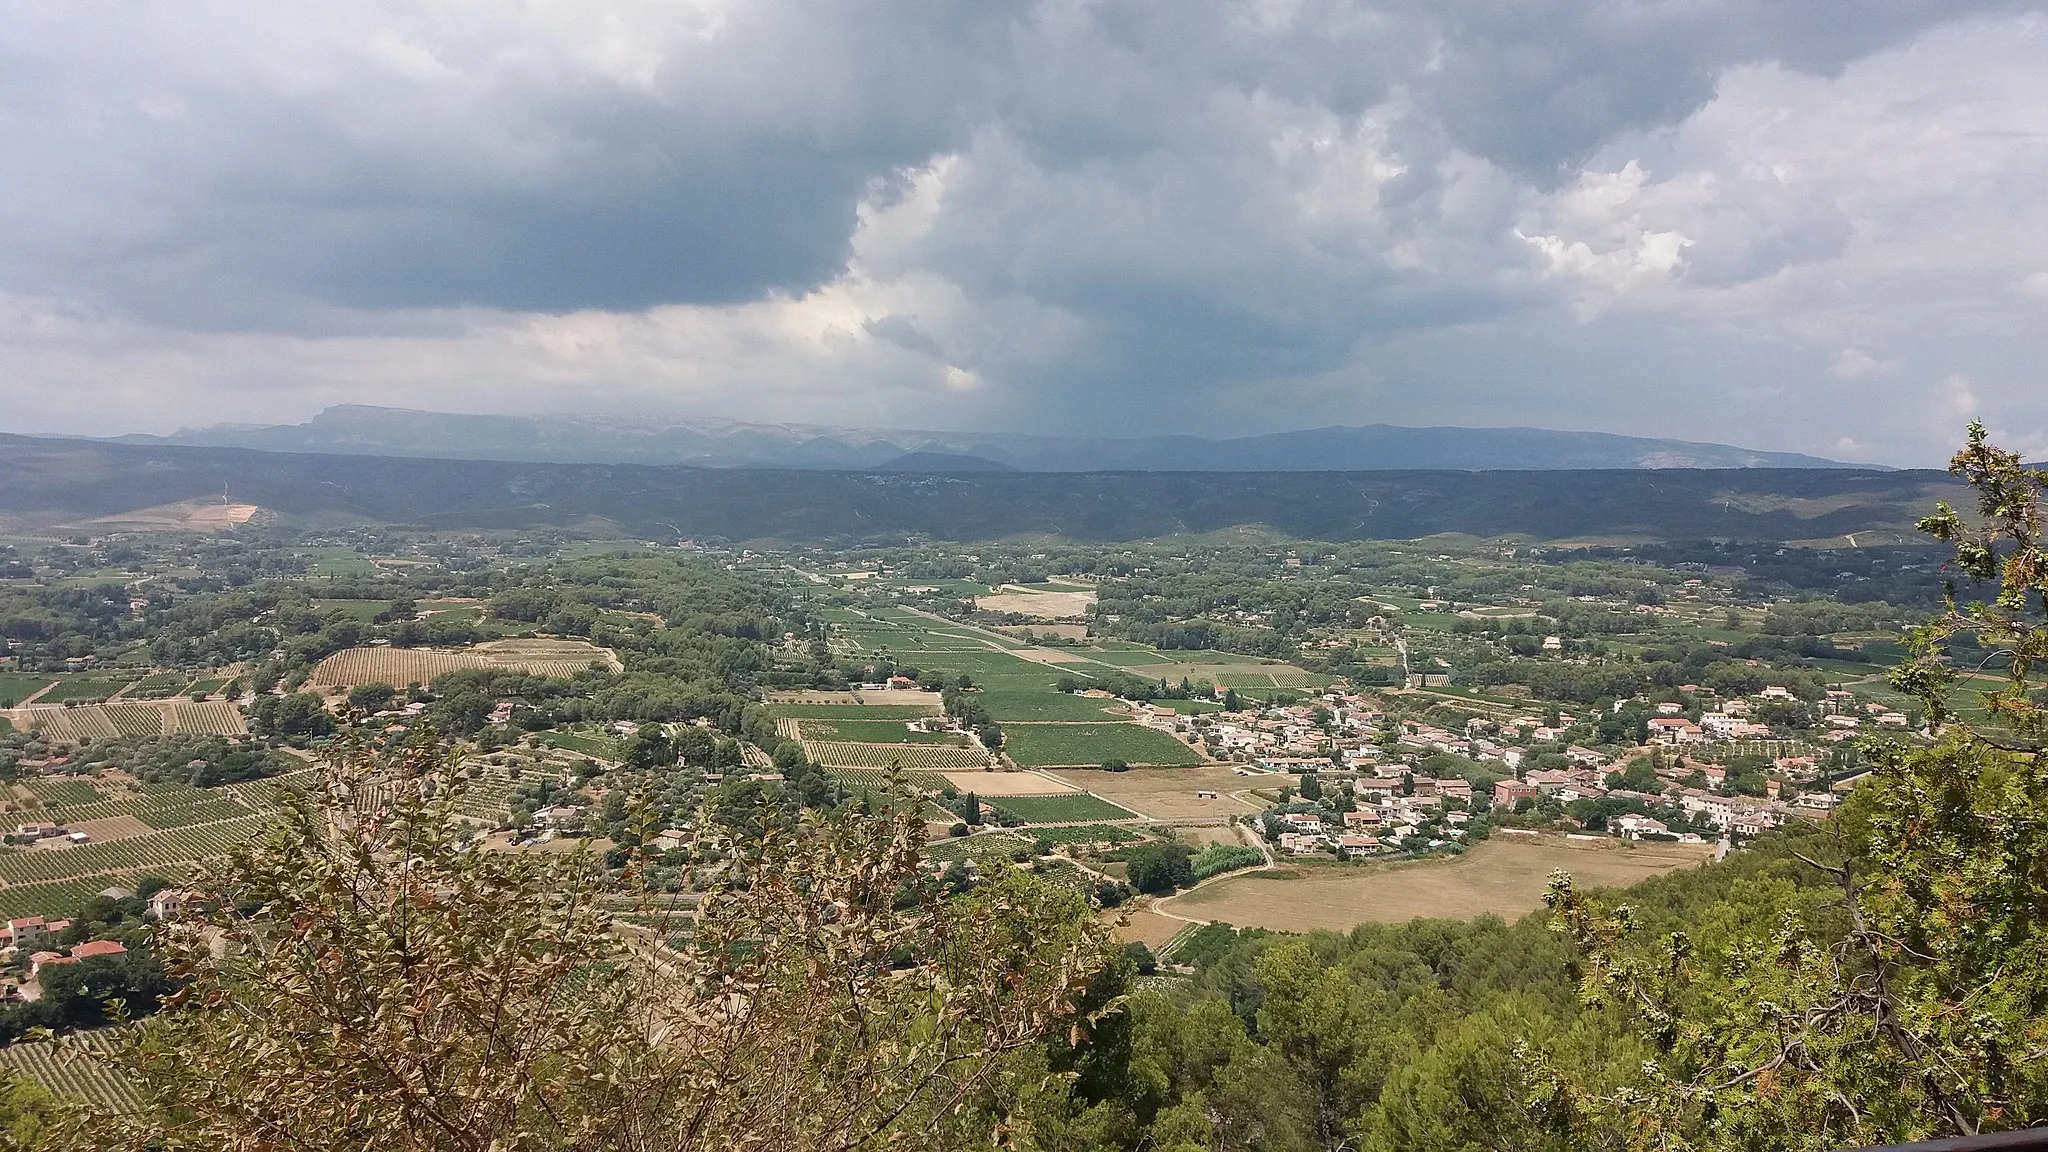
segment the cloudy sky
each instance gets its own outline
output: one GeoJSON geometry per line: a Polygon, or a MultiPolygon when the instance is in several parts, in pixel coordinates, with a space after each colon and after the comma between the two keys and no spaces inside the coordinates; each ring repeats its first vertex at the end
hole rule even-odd
{"type": "Polygon", "coordinates": [[[333,402],[511,413],[597,411],[880,426],[1102,434],[1241,434],[1338,423],[1530,425],[1703,439],[1901,464],[1938,462],[1973,415],[2035,456],[2048,450],[2048,5],[1935,0],[1024,0],[579,0],[275,3],[0,2],[0,430],[98,433],[302,419],[333,402]]]}

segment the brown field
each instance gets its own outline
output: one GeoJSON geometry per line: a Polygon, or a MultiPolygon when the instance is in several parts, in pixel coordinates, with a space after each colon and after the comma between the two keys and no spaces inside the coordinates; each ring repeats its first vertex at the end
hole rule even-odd
{"type": "Polygon", "coordinates": [[[1187,926],[1187,922],[1142,909],[1129,913],[1126,923],[1118,927],[1118,936],[1127,941],[1139,941],[1156,950],[1187,926]]]}
{"type": "Polygon", "coordinates": [[[1095,591],[1073,592],[1034,591],[1015,585],[1006,585],[994,594],[974,598],[975,607],[987,611],[1013,613],[1051,620],[1086,616],[1092,609],[1097,599],[1095,591]]]}
{"type": "Polygon", "coordinates": [[[567,678],[597,661],[616,671],[622,666],[613,652],[579,640],[522,639],[494,641],[459,650],[381,647],[358,647],[333,654],[314,668],[310,681],[318,686],[351,687],[367,683],[382,683],[397,687],[426,682],[447,672],[469,668],[495,668],[524,671],[531,674],[567,678]]]}
{"type": "Polygon", "coordinates": [[[1286,931],[1345,930],[1364,922],[1402,922],[1419,917],[1466,919],[1490,913],[1512,920],[1540,907],[1550,872],[1562,868],[1587,887],[1623,886],[1705,860],[1711,853],[1710,846],[1622,846],[1618,842],[1578,845],[1548,836],[1539,842],[1488,840],[1456,859],[1357,867],[1286,866],[1270,871],[1241,873],[1211,881],[1172,901],[1172,910],[1182,915],[1217,919],[1234,925],[1286,931]]]}
{"type": "Polygon", "coordinates": [[[1048,795],[1071,792],[1077,789],[1044,773],[1032,771],[1007,772],[965,771],[946,771],[939,773],[960,791],[973,791],[982,797],[1048,795]]]}
{"type": "Polygon", "coordinates": [[[219,532],[247,523],[262,511],[257,505],[202,501],[184,501],[97,518],[86,522],[97,527],[131,531],[219,532]]]}
{"type": "Polygon", "coordinates": [[[156,830],[132,815],[119,815],[99,819],[68,822],[66,826],[75,831],[87,833],[95,843],[153,834],[156,830]]]}
{"type": "Polygon", "coordinates": [[[1138,768],[1118,774],[1089,769],[1047,769],[1044,773],[1134,811],[1147,818],[1166,821],[1228,818],[1257,811],[1260,806],[1231,796],[1232,792],[1245,790],[1259,783],[1280,779],[1266,774],[1246,777],[1227,767],[1187,767],[1179,768],[1138,768]],[[1213,790],[1219,794],[1215,800],[1196,798],[1196,790],[1213,790]]]}

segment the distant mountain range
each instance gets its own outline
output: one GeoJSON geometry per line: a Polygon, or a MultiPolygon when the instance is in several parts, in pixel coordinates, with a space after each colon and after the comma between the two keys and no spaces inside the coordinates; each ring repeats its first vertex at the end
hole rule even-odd
{"type": "Polygon", "coordinates": [[[247,520],[305,527],[390,524],[461,530],[553,527],[647,540],[710,539],[773,542],[886,542],[920,538],[965,541],[1031,536],[1110,541],[1257,528],[1310,540],[1408,539],[1444,533],[1543,540],[1840,540],[1852,546],[1918,540],[1912,525],[1941,499],[1957,501],[1960,485],[1945,473],[1808,468],[1495,471],[1044,472],[969,470],[945,459],[946,471],[848,471],[495,461],[300,453],[0,435],[0,531],[221,529],[247,520]]]}
{"type": "Polygon", "coordinates": [[[1321,471],[1806,468],[1863,467],[1801,454],[1757,451],[1717,444],[1525,428],[1404,427],[1388,425],[1324,428],[1237,438],[1162,436],[1129,439],[1052,437],[1001,433],[957,433],[594,415],[533,417],[448,414],[359,405],[328,407],[304,425],[226,425],[159,436],[134,435],[112,438],[123,443],[249,448],[269,451],[549,463],[637,464],[936,473],[1150,471],[1195,472],[1317,472],[1321,471]]]}

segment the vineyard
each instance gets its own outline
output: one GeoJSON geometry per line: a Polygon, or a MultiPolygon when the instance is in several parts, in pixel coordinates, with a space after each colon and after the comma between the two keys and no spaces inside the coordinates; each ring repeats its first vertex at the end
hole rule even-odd
{"type": "Polygon", "coordinates": [[[181,701],[123,702],[62,708],[37,705],[26,710],[23,715],[29,728],[53,743],[70,744],[121,737],[151,737],[170,734],[243,735],[248,731],[243,715],[234,705],[222,701],[202,702],[181,701]]]}
{"type": "Polygon", "coordinates": [[[931,732],[914,729],[901,720],[885,720],[805,719],[791,722],[801,730],[798,738],[832,742],[878,743],[887,744],[942,744],[965,747],[968,739],[962,733],[945,731],[931,732]]]}
{"type": "MultiPolygon", "coordinates": [[[[855,788],[880,791],[887,787],[889,772],[885,769],[860,769],[838,768],[831,773],[855,788]]],[[[943,777],[927,772],[905,771],[902,775],[905,783],[912,788],[927,792],[937,792],[949,786],[949,782],[943,777]]]]}
{"type": "Polygon", "coordinates": [[[616,672],[621,666],[613,652],[579,641],[491,641],[471,649],[455,650],[364,647],[348,649],[328,657],[314,668],[310,682],[319,686],[350,687],[377,682],[401,689],[413,683],[425,684],[446,673],[463,669],[496,668],[555,678],[569,678],[597,663],[616,672]]]}
{"type": "Polygon", "coordinates": [[[138,1111],[141,1102],[133,1087],[104,1059],[117,1041],[117,1030],[107,1029],[94,1032],[81,1032],[53,1041],[15,1043],[0,1048],[0,1065],[28,1077],[54,1094],[87,1101],[116,1112],[138,1111]]]}
{"type": "Polygon", "coordinates": [[[822,767],[884,769],[892,765],[911,771],[977,770],[987,765],[987,755],[979,750],[936,745],[900,745],[808,740],[802,742],[805,756],[822,767]]]}
{"type": "MultiPolygon", "coordinates": [[[[0,855],[0,879],[9,886],[0,893],[3,898],[14,886],[116,872],[132,872],[189,863],[223,854],[228,848],[257,834],[267,823],[265,816],[245,815],[239,817],[183,827],[131,838],[52,849],[34,849],[0,855]]],[[[56,908],[49,911],[64,912],[71,909],[56,908]]]]}

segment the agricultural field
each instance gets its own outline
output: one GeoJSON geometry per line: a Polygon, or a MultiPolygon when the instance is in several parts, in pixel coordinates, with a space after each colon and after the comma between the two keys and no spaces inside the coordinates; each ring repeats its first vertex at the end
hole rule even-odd
{"type": "Polygon", "coordinates": [[[991,797],[988,802],[1016,816],[1029,824],[1060,824],[1131,819],[1138,815],[1084,791],[1057,795],[991,797]]]}
{"type": "Polygon", "coordinates": [[[1263,805],[1235,798],[1231,794],[1264,782],[1287,783],[1288,777],[1247,776],[1227,767],[1190,767],[1165,769],[1135,769],[1120,773],[1107,773],[1096,770],[1054,770],[1048,774],[1155,820],[1227,819],[1259,810],[1263,805]],[[1214,791],[1216,799],[1197,798],[1197,791],[1214,791]]]}
{"type": "Polygon", "coordinates": [[[808,740],[801,741],[805,754],[813,763],[830,768],[886,768],[892,765],[911,771],[939,771],[971,769],[984,766],[988,756],[978,749],[966,749],[943,745],[881,744],[808,740]]]}
{"type": "MultiPolygon", "coordinates": [[[[838,777],[851,787],[879,791],[887,788],[890,774],[886,769],[861,769],[839,768],[830,770],[831,775],[838,777]]],[[[914,771],[903,771],[901,775],[906,785],[927,792],[939,792],[949,785],[947,779],[935,773],[914,771]]]]}
{"type": "Polygon", "coordinates": [[[83,900],[111,886],[129,886],[142,875],[178,876],[192,865],[260,832],[277,803],[278,789],[311,779],[312,770],[224,788],[199,788],[171,782],[135,784],[120,776],[100,778],[30,777],[20,781],[8,820],[46,819],[95,836],[85,844],[44,843],[37,846],[0,850],[0,917],[71,913],[83,900]]]}
{"type": "Polygon", "coordinates": [[[859,704],[855,703],[771,703],[769,710],[776,716],[802,720],[807,719],[833,720],[844,719],[864,721],[921,719],[933,716],[940,710],[939,700],[934,695],[928,704],[916,703],[859,704]]]}
{"type": "Polygon", "coordinates": [[[1056,845],[1081,844],[1108,844],[1117,845],[1133,843],[1147,838],[1144,834],[1126,826],[1097,824],[1045,826],[1032,829],[1033,836],[1056,845]]]}
{"type": "Polygon", "coordinates": [[[463,650],[381,647],[358,647],[333,654],[315,667],[310,681],[318,686],[349,687],[376,682],[400,688],[416,683],[424,684],[445,673],[468,668],[498,668],[567,679],[597,662],[615,671],[621,667],[614,652],[578,640],[504,640],[488,642],[463,650]]]}
{"type": "Polygon", "coordinates": [[[93,677],[66,677],[58,680],[37,702],[44,704],[59,704],[69,701],[107,699],[128,685],[131,681],[93,677]]]}
{"type": "Polygon", "coordinates": [[[104,1060],[118,1034],[113,1030],[75,1033],[54,1041],[20,1042],[0,1047],[0,1067],[16,1071],[58,1096],[82,1100],[116,1111],[134,1111],[142,1103],[133,1086],[104,1060]]]}
{"type": "Polygon", "coordinates": [[[1014,796],[1043,796],[1079,790],[1039,772],[955,771],[945,773],[946,780],[959,791],[973,791],[984,799],[1014,796]]]}
{"type": "Polygon", "coordinates": [[[0,672],[0,706],[9,706],[27,699],[58,678],[51,675],[35,673],[0,672]]]}
{"type": "Polygon", "coordinates": [[[224,701],[195,702],[188,700],[120,702],[64,708],[37,705],[16,714],[29,728],[56,744],[76,744],[89,740],[181,734],[240,735],[248,733],[246,721],[237,707],[224,701]]]}
{"type": "Polygon", "coordinates": [[[1018,852],[1028,852],[1034,845],[1034,837],[1009,831],[989,831],[965,837],[929,841],[923,853],[927,859],[939,862],[973,859],[978,861],[1011,859],[1018,852]]]}
{"type": "Polygon", "coordinates": [[[259,834],[270,823],[266,816],[248,815],[117,840],[48,849],[37,848],[0,855],[0,915],[59,914],[73,910],[82,897],[114,884],[127,884],[143,874],[176,875],[198,861],[220,855],[233,845],[259,834]]]}
{"type": "Polygon", "coordinates": [[[1129,715],[1120,701],[1053,692],[987,691],[978,700],[997,723],[1059,721],[1068,722],[1107,721],[1127,719],[1129,715]]]}
{"type": "Polygon", "coordinates": [[[1345,930],[1363,922],[1402,922],[1419,917],[1466,919],[1491,913],[1512,920],[1540,908],[1550,872],[1568,871],[1585,887],[1622,886],[1704,861],[1712,855],[1710,846],[1623,845],[1618,842],[1581,843],[1548,836],[1539,841],[1491,839],[1455,858],[1357,866],[1302,866],[1236,874],[1209,882],[1170,902],[1176,914],[1280,931],[1345,930]]]}
{"type": "Polygon", "coordinates": [[[1203,756],[1170,735],[1134,724],[1097,723],[1047,724],[1020,723],[1004,726],[1004,753],[1021,767],[1083,766],[1092,765],[1115,759],[1135,765],[1196,765],[1204,762],[1203,756]]]}
{"type": "Polygon", "coordinates": [[[837,720],[805,719],[797,722],[801,739],[812,740],[964,746],[967,740],[963,734],[948,732],[928,732],[915,730],[898,720],[837,720]]]}

